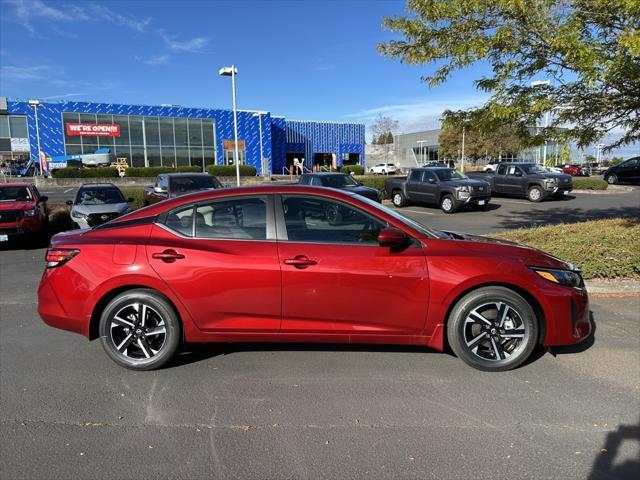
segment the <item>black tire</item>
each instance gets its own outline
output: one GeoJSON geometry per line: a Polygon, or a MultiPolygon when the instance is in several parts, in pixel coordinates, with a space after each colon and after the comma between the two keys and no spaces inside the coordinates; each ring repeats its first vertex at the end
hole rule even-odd
{"type": "Polygon", "coordinates": [[[451,214],[456,212],[457,208],[454,197],[449,194],[442,196],[440,202],[440,206],[442,210],[445,214],[451,214]]]}
{"type": "Polygon", "coordinates": [[[404,195],[401,190],[397,190],[392,192],[391,200],[392,200],[393,205],[399,208],[402,207],[406,206],[407,203],[404,195]]]}
{"type": "Polygon", "coordinates": [[[518,367],[528,359],[537,345],[539,333],[538,320],[532,307],[523,297],[507,287],[481,287],[466,295],[457,302],[448,318],[447,331],[449,344],[456,355],[464,362],[474,368],[485,371],[505,371],[518,367]]]}
{"type": "Polygon", "coordinates": [[[343,217],[342,212],[339,206],[331,204],[326,207],[325,212],[325,217],[330,225],[341,225],[343,217]]]}
{"type": "Polygon", "coordinates": [[[607,176],[605,180],[609,183],[608,184],[614,185],[618,183],[618,179],[617,175],[613,174],[611,174],[607,176]]]}
{"type": "Polygon", "coordinates": [[[166,364],[175,354],[179,345],[181,336],[181,327],[178,317],[169,302],[162,296],[150,289],[136,289],[124,292],[111,300],[102,313],[99,325],[99,331],[103,347],[108,356],[116,363],[126,368],[134,370],[151,370],[159,368],[166,364]],[[140,317],[144,311],[145,318],[140,317]]]}
{"type": "Polygon", "coordinates": [[[527,194],[527,198],[529,201],[537,203],[542,201],[544,197],[544,193],[541,187],[537,185],[533,185],[528,189],[527,194]]]}

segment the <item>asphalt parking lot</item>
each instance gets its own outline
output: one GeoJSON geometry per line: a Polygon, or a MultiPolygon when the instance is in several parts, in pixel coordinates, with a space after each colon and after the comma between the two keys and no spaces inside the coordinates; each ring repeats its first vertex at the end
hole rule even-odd
{"type": "MultiPolygon", "coordinates": [[[[640,298],[593,298],[592,307],[596,329],[594,341],[577,348],[539,354],[532,362],[512,372],[490,374],[472,370],[450,355],[414,347],[307,345],[209,345],[184,353],[168,368],[153,372],[128,372],[107,359],[99,343],[45,326],[37,317],[35,292],[43,266],[43,249],[28,250],[18,246],[0,251],[0,408],[1,444],[0,479],[71,478],[472,478],[631,478],[640,467],[640,298]]],[[[604,215],[613,208],[628,211],[639,206],[637,191],[617,196],[576,195],[576,199],[555,203],[532,204],[515,199],[490,212],[468,212],[447,216],[435,209],[411,208],[417,220],[442,228],[482,233],[511,226],[510,222],[541,218],[548,209],[564,208],[604,215]]]]}

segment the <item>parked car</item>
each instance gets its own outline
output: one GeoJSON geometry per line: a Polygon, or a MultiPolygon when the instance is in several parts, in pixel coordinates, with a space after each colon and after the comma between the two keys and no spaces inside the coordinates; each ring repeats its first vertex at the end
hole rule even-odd
{"type": "Polygon", "coordinates": [[[500,164],[495,173],[469,172],[468,176],[475,179],[481,179],[490,183],[492,194],[509,194],[525,196],[529,200],[533,202],[539,202],[546,198],[552,197],[558,200],[569,193],[573,188],[572,176],[550,172],[543,167],[535,163],[516,163],[506,162],[500,164]]]}
{"type": "Polygon", "coordinates": [[[144,206],[150,205],[166,199],[202,190],[223,188],[222,184],[215,176],[204,173],[164,173],[157,176],[156,181],[153,187],[144,187],[144,206]]]}
{"type": "Polygon", "coordinates": [[[495,161],[497,162],[491,162],[485,165],[484,167],[484,171],[487,172],[495,172],[500,163],[500,162],[495,161]]]}
{"type": "Polygon", "coordinates": [[[621,182],[637,183],[640,182],[640,157],[633,157],[618,165],[608,168],[604,173],[604,179],[610,184],[615,184],[621,182]]]}
{"type": "Polygon", "coordinates": [[[374,166],[369,169],[369,173],[374,174],[395,174],[396,172],[396,166],[392,163],[381,163],[374,166]]]}
{"type": "Polygon", "coordinates": [[[551,167],[546,167],[547,171],[554,173],[564,173],[562,168],[558,167],[550,166],[551,167]]]}
{"type": "Polygon", "coordinates": [[[449,167],[445,162],[439,161],[428,161],[430,162],[426,162],[421,165],[422,168],[431,167],[442,167],[446,168],[449,167]]]}
{"type": "Polygon", "coordinates": [[[470,179],[461,173],[449,168],[429,168],[413,169],[407,178],[391,178],[385,180],[385,194],[397,208],[412,204],[421,203],[439,205],[444,213],[454,213],[463,206],[470,205],[476,208],[486,208],[490,201],[491,193],[490,185],[486,181],[470,179]]]}
{"type": "Polygon", "coordinates": [[[438,231],[424,227],[372,200],[340,190],[293,185],[271,185],[206,191],[176,198],[139,210],[98,227],[55,235],[46,254],[46,266],[38,291],[38,313],[47,324],[101,341],[107,355],[121,366],[144,371],[166,365],[182,342],[319,342],[411,344],[443,350],[448,344],[461,360],[478,369],[492,371],[510,370],[526,361],[536,346],[575,345],[591,332],[587,291],[577,267],[530,247],[481,237],[438,231]],[[316,213],[329,203],[353,212],[337,227],[316,213]]]}
{"type": "Polygon", "coordinates": [[[573,176],[589,176],[589,174],[588,170],[584,169],[578,165],[572,164],[567,164],[569,165],[565,165],[562,169],[562,173],[564,173],[573,176]]]}
{"type": "Polygon", "coordinates": [[[48,224],[47,196],[41,195],[35,185],[23,183],[11,183],[7,184],[0,184],[0,244],[14,239],[21,238],[34,239],[42,237],[46,232],[48,224]]]}
{"type": "Polygon", "coordinates": [[[382,202],[382,195],[380,191],[376,189],[362,185],[349,174],[333,173],[325,172],[327,173],[306,173],[301,176],[298,183],[301,185],[319,186],[340,189],[361,195],[374,201],[382,202]]]}
{"type": "Polygon", "coordinates": [[[74,200],[66,201],[67,205],[71,206],[70,215],[74,228],[91,228],[103,224],[131,211],[129,203],[133,202],[133,198],[125,199],[119,188],[110,183],[87,183],[82,185],[77,192],[74,200]]]}

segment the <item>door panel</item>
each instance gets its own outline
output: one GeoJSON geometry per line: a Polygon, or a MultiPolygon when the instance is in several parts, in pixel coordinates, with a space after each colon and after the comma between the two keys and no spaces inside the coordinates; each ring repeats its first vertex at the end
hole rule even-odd
{"type": "Polygon", "coordinates": [[[377,245],[377,232],[387,225],[342,202],[330,202],[325,199],[309,196],[292,196],[283,198],[283,206],[275,205],[280,210],[281,222],[286,224],[286,241],[279,241],[278,246],[283,288],[282,303],[283,313],[282,332],[414,335],[420,333],[425,323],[429,290],[427,266],[422,247],[415,245],[397,251],[377,245]],[[341,213],[337,222],[334,214],[324,216],[323,212],[332,212],[332,205],[339,205],[341,213]]]}
{"type": "Polygon", "coordinates": [[[407,179],[406,188],[409,198],[415,201],[426,201],[427,198],[425,190],[425,185],[423,182],[423,172],[418,170],[412,171],[407,179]]]}
{"type": "Polygon", "coordinates": [[[260,227],[264,227],[264,221],[256,221],[255,205],[231,205],[227,201],[224,208],[214,209],[209,205],[199,206],[195,211],[191,208],[196,220],[195,229],[188,211],[168,214],[165,226],[154,225],[146,248],[149,263],[183,303],[200,329],[210,331],[237,331],[276,332],[280,329],[281,313],[281,281],[276,242],[272,240],[241,239],[241,235],[256,237],[260,227]],[[214,238],[219,230],[235,240],[214,238]],[[198,234],[210,238],[186,238],[193,229],[198,234]],[[241,217],[240,228],[232,228],[241,217]]]}

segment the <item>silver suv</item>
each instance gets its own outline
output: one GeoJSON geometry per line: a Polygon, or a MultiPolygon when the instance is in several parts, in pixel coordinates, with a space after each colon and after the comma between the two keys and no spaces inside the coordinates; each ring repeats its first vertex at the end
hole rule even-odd
{"type": "Polygon", "coordinates": [[[72,206],[70,216],[75,228],[90,228],[107,222],[122,215],[132,211],[129,205],[133,198],[125,199],[119,188],[112,184],[108,183],[94,183],[92,184],[83,184],[78,191],[74,201],[68,200],[66,204],[72,206]]]}

